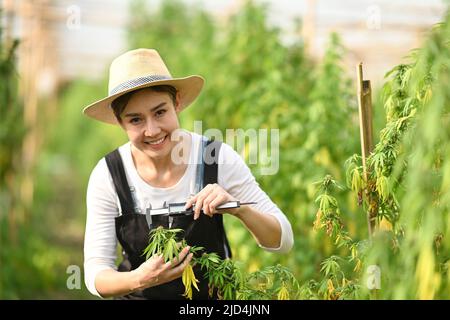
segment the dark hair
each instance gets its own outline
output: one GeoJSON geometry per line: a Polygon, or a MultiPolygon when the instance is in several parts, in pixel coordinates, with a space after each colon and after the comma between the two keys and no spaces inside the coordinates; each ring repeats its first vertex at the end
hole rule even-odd
{"type": "Polygon", "coordinates": [[[129,101],[134,94],[143,90],[149,89],[158,92],[164,92],[168,93],[172,100],[175,105],[176,99],[177,90],[175,87],[168,85],[159,85],[157,86],[153,86],[144,88],[129,92],[117,98],[111,102],[111,107],[119,123],[121,122],[121,115],[126,107],[129,101]]]}

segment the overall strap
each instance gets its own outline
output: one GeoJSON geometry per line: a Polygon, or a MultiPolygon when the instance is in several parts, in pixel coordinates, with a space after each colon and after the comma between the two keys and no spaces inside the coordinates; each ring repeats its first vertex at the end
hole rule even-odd
{"type": "MultiPolygon", "coordinates": [[[[222,144],[218,141],[208,140],[204,149],[204,161],[203,184],[204,188],[207,184],[213,184],[218,182],[218,166],[219,152],[222,144]]],[[[223,223],[223,215],[219,214],[212,216],[217,220],[218,226],[218,231],[222,240],[224,244],[224,248],[225,258],[232,258],[231,250],[225,231],[223,223]]]]}
{"type": "Polygon", "coordinates": [[[218,163],[219,153],[221,146],[221,142],[212,140],[208,140],[204,148],[203,153],[204,154],[203,158],[204,162],[203,181],[203,188],[208,184],[212,184],[217,183],[218,175],[218,163]]]}
{"type": "Polygon", "coordinates": [[[129,188],[121,156],[118,149],[117,149],[109,153],[105,158],[106,162],[114,183],[115,189],[118,195],[122,211],[122,215],[126,214],[130,214],[135,212],[134,208],[134,204],[131,192],[129,188]]]}

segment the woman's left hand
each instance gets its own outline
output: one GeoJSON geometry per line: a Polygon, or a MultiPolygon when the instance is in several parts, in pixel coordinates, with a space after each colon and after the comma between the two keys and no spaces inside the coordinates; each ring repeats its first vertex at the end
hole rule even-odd
{"type": "MultiPolygon", "coordinates": [[[[216,208],[222,204],[229,201],[238,201],[223,189],[220,185],[216,184],[209,184],[204,188],[197,194],[191,198],[187,200],[185,208],[188,209],[195,203],[194,220],[198,219],[202,210],[207,215],[211,217],[217,213],[216,208]]],[[[226,212],[234,215],[238,213],[240,208],[233,209],[227,209],[226,212]]]]}

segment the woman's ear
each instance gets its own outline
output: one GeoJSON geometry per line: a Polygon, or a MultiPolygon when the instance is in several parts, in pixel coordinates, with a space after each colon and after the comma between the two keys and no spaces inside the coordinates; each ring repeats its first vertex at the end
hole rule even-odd
{"type": "Polygon", "coordinates": [[[181,97],[180,92],[177,92],[175,102],[175,109],[176,113],[179,113],[181,110],[181,97]]]}

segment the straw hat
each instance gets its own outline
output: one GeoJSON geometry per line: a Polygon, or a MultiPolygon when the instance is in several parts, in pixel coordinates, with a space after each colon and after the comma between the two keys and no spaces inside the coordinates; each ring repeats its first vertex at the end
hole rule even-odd
{"type": "Polygon", "coordinates": [[[139,89],[159,85],[170,85],[176,88],[180,94],[181,110],[193,102],[200,93],[204,83],[204,79],[200,76],[196,75],[180,78],[172,78],[172,77],[164,62],[157,51],[153,49],[135,49],[127,52],[114,59],[110,66],[109,77],[108,96],[89,105],[83,109],[83,113],[88,116],[97,120],[111,124],[118,124],[117,120],[111,107],[111,102],[117,98],[127,93],[139,89]]]}

